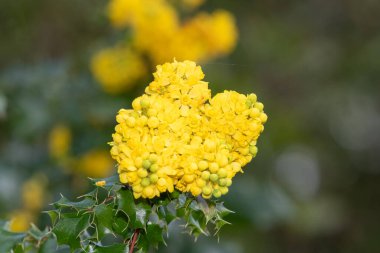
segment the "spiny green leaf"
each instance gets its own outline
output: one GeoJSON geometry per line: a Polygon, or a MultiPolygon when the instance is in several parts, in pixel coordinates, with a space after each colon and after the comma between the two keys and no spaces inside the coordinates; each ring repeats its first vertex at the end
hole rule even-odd
{"type": "Polygon", "coordinates": [[[148,241],[152,247],[158,247],[159,243],[164,242],[163,233],[163,228],[156,224],[148,224],[146,231],[146,234],[148,241]]]}
{"type": "Polygon", "coordinates": [[[222,218],[229,214],[234,213],[234,212],[230,210],[225,207],[224,207],[223,203],[216,203],[216,205],[217,215],[221,218],[222,218]]]}
{"type": "Polygon", "coordinates": [[[85,209],[90,208],[95,204],[95,200],[91,198],[84,198],[84,199],[77,202],[74,202],[69,200],[63,196],[62,196],[60,200],[52,204],[57,208],[62,207],[67,207],[77,209],[85,209]]]}
{"type": "Polygon", "coordinates": [[[122,244],[113,244],[115,245],[107,246],[97,246],[95,249],[94,253],[127,253],[129,252],[129,248],[128,245],[122,244]]]}
{"type": "Polygon", "coordinates": [[[129,218],[131,223],[133,224],[134,223],[136,219],[135,204],[133,195],[131,191],[124,189],[122,189],[117,192],[117,196],[118,210],[120,210],[124,212],[129,218]]]}
{"type": "Polygon", "coordinates": [[[51,220],[53,226],[54,225],[55,225],[56,222],[59,217],[59,211],[55,210],[48,210],[50,211],[46,211],[42,212],[48,214],[51,220]]]}
{"type": "Polygon", "coordinates": [[[147,222],[149,215],[151,211],[151,206],[150,206],[147,204],[143,203],[139,203],[139,204],[135,206],[135,210],[136,218],[135,222],[133,224],[133,228],[144,228],[145,230],[145,226],[147,222]]]}
{"type": "Polygon", "coordinates": [[[0,230],[0,252],[8,252],[20,242],[25,238],[26,234],[24,233],[16,233],[10,232],[2,228],[0,230]]]}
{"type": "Polygon", "coordinates": [[[106,228],[112,231],[112,227],[114,216],[114,212],[113,205],[112,205],[100,204],[102,205],[95,206],[94,210],[96,227],[98,234],[98,240],[102,239],[104,235],[104,232],[106,228]]]}
{"type": "Polygon", "coordinates": [[[45,236],[46,237],[49,232],[48,228],[46,228],[42,231],[37,227],[33,224],[31,224],[31,228],[29,229],[28,234],[33,238],[38,241],[42,240],[45,236]]]}
{"type": "Polygon", "coordinates": [[[129,233],[131,233],[128,229],[128,223],[129,225],[128,218],[123,216],[125,216],[125,214],[121,212],[117,214],[112,225],[112,230],[118,234],[126,238],[127,238],[129,233]]]}
{"type": "Polygon", "coordinates": [[[220,219],[221,220],[217,220],[215,223],[215,231],[214,235],[217,235],[220,230],[223,226],[227,224],[229,225],[230,223],[224,220],[220,219]]]}
{"type": "Polygon", "coordinates": [[[80,217],[74,218],[63,218],[58,221],[56,225],[53,229],[53,231],[57,237],[58,244],[64,244],[69,245],[72,250],[80,247],[80,240],[79,236],[83,231],[89,227],[91,215],[89,214],[85,214],[80,217]]]}

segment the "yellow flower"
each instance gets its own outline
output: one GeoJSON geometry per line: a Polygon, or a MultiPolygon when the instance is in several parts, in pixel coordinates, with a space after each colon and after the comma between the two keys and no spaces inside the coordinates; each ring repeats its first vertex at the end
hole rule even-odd
{"type": "Polygon", "coordinates": [[[71,137],[71,132],[68,126],[61,124],[54,126],[49,135],[49,149],[50,155],[54,158],[58,159],[63,158],[67,156],[70,148],[72,135],[71,137]]]}
{"type": "Polygon", "coordinates": [[[29,211],[23,210],[17,210],[10,214],[10,217],[9,230],[13,232],[25,232],[29,229],[30,225],[34,220],[34,215],[32,215],[29,211]]]}
{"type": "Polygon", "coordinates": [[[78,171],[86,176],[93,178],[100,178],[109,176],[112,172],[113,168],[113,163],[109,156],[108,152],[101,150],[91,150],[83,155],[78,161],[78,171]]]}
{"type": "Polygon", "coordinates": [[[47,197],[45,193],[47,184],[47,179],[45,175],[39,174],[34,176],[25,182],[22,187],[22,200],[24,209],[34,212],[39,212],[43,207],[45,203],[47,197]]]}
{"type": "Polygon", "coordinates": [[[128,48],[120,47],[116,47],[112,48],[104,49],[94,56],[91,63],[91,68],[94,75],[106,92],[113,94],[122,92],[132,88],[141,77],[144,76],[146,72],[146,68],[141,57],[132,50],[128,48]]]}
{"type": "Polygon", "coordinates": [[[100,180],[102,181],[98,181],[94,184],[97,185],[95,186],[102,187],[106,185],[106,181],[104,180],[100,180]]]}
{"type": "Polygon", "coordinates": [[[166,191],[171,192],[176,188],[183,192],[189,192],[195,196],[201,194],[204,198],[217,197],[227,193],[233,177],[257,154],[256,142],[268,117],[263,111],[264,105],[258,101],[255,94],[245,95],[232,91],[225,91],[212,97],[207,83],[203,81],[204,75],[200,67],[190,61],[178,62],[176,61],[157,66],[157,71],[153,74],[154,79],[146,89],[146,93],[132,101],[132,109],[121,109],[116,117],[117,124],[111,145],[111,155],[118,163],[118,171],[121,183],[132,185],[135,198],[152,198],[166,191]]]}

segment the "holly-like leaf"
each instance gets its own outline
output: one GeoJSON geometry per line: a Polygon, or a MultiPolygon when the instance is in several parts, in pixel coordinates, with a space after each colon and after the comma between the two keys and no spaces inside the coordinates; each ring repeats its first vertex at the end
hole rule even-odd
{"type": "Polygon", "coordinates": [[[10,232],[2,228],[0,230],[0,252],[8,252],[25,238],[26,234],[24,233],[16,233],[10,232]]]}
{"type": "Polygon", "coordinates": [[[82,200],[75,202],[68,200],[66,197],[62,196],[60,200],[52,204],[57,208],[64,207],[65,207],[77,209],[86,209],[90,208],[95,204],[95,200],[87,197],[82,200]]]}
{"type": "Polygon", "coordinates": [[[135,210],[136,218],[135,222],[133,224],[133,228],[145,228],[149,215],[151,211],[151,206],[147,204],[143,203],[139,203],[139,204],[135,206],[135,210]]]}
{"type": "Polygon", "coordinates": [[[113,244],[115,245],[107,246],[97,246],[94,251],[94,253],[127,253],[129,252],[129,248],[128,245],[124,244],[113,244]]]}
{"type": "Polygon", "coordinates": [[[164,242],[163,233],[163,228],[156,224],[148,224],[146,231],[147,240],[151,246],[157,248],[159,244],[159,243],[164,242]]]}
{"type": "Polygon", "coordinates": [[[50,229],[46,228],[42,231],[37,227],[33,224],[31,224],[31,228],[29,229],[28,234],[37,241],[40,241],[48,235],[49,231],[49,230],[50,229]]]}
{"type": "Polygon", "coordinates": [[[72,250],[80,247],[80,240],[79,236],[83,231],[89,227],[91,215],[89,214],[83,214],[82,216],[75,218],[62,218],[58,221],[53,230],[57,238],[58,244],[64,244],[69,245],[72,250]]]}
{"type": "Polygon", "coordinates": [[[55,225],[59,217],[59,211],[55,210],[48,210],[50,211],[46,211],[42,212],[48,214],[51,220],[53,226],[55,225]]]}
{"type": "Polygon", "coordinates": [[[222,218],[229,214],[234,213],[234,212],[226,208],[223,204],[224,203],[216,203],[216,208],[218,217],[222,218]]]}
{"type": "Polygon", "coordinates": [[[105,229],[108,229],[112,231],[112,227],[114,218],[114,212],[113,205],[110,205],[103,204],[95,206],[94,210],[95,218],[95,222],[98,236],[98,240],[100,240],[103,238],[105,229]]]}
{"type": "Polygon", "coordinates": [[[136,209],[133,195],[131,191],[124,189],[122,189],[117,192],[117,196],[118,210],[122,211],[129,217],[130,221],[133,224],[135,222],[136,218],[136,214],[135,209],[136,209]]]}

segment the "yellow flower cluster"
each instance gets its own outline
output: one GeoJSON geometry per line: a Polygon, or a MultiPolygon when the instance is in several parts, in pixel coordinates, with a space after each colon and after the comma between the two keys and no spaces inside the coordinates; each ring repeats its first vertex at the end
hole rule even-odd
{"type": "Polygon", "coordinates": [[[31,223],[35,221],[39,213],[45,204],[46,198],[46,192],[47,180],[46,176],[42,174],[39,174],[34,176],[25,182],[22,187],[22,193],[21,191],[23,205],[21,209],[13,211],[10,215],[10,222],[9,227],[11,231],[16,232],[23,232],[29,229],[31,223]]]}
{"type": "Polygon", "coordinates": [[[152,198],[166,191],[172,192],[175,188],[183,192],[191,192],[194,196],[201,195],[205,198],[218,197],[228,192],[228,188],[232,183],[232,179],[257,153],[256,141],[263,130],[267,117],[263,110],[263,104],[258,102],[255,93],[246,96],[233,91],[225,91],[212,97],[207,82],[203,81],[204,75],[200,67],[191,61],[175,62],[157,66],[157,70],[154,74],[154,79],[145,90],[145,94],[135,99],[132,104],[133,109],[121,109],[116,118],[117,123],[111,144],[111,155],[118,163],[118,171],[121,182],[132,187],[135,198],[152,198]]]}
{"type": "Polygon", "coordinates": [[[130,89],[136,81],[146,74],[146,68],[140,56],[130,49],[124,47],[119,46],[112,48],[104,49],[95,54],[91,64],[92,71],[95,77],[100,83],[106,92],[113,94],[130,89]]]}
{"type": "MultiPolygon", "coordinates": [[[[234,49],[237,39],[237,30],[233,15],[226,11],[218,10],[212,13],[199,13],[183,21],[173,4],[167,0],[110,0],[108,8],[108,15],[112,24],[117,28],[131,28],[131,39],[122,46],[102,50],[92,58],[92,71],[95,77],[108,93],[119,93],[126,90],[133,85],[146,73],[142,55],[155,64],[160,64],[174,58],[182,60],[204,61],[230,53],[234,49]]],[[[180,0],[179,5],[194,8],[202,4],[204,0],[180,0]]]]}

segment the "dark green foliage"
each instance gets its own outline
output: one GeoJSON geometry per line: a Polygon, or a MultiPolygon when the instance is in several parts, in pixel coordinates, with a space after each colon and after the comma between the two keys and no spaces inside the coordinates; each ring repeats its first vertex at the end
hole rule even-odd
{"type": "Polygon", "coordinates": [[[0,231],[0,252],[28,252],[32,253],[73,252],[118,253],[129,252],[131,247],[136,252],[146,252],[151,248],[156,248],[165,243],[164,237],[168,232],[168,226],[173,220],[180,219],[184,221],[186,231],[196,239],[200,235],[210,235],[209,228],[216,234],[222,226],[229,223],[223,220],[224,216],[231,212],[220,203],[215,200],[206,200],[200,197],[196,198],[190,195],[177,192],[169,194],[165,194],[159,198],[149,200],[143,199],[134,199],[132,192],[129,188],[121,185],[112,177],[104,179],[107,183],[104,187],[98,187],[89,193],[82,196],[76,201],[71,201],[62,196],[60,200],[52,204],[55,209],[45,212],[50,216],[52,223],[52,228],[47,228],[42,231],[33,225],[27,233],[12,233],[6,230],[6,223],[0,231]],[[64,247],[69,247],[66,252],[64,247]]]}

